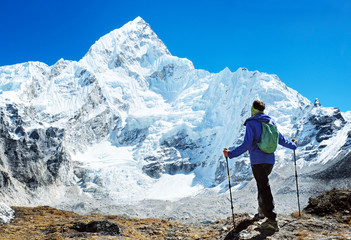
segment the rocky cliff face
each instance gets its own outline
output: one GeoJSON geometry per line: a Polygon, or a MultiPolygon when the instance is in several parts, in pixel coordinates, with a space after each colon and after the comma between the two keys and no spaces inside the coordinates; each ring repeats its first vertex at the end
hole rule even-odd
{"type": "MultiPolygon", "coordinates": [[[[79,62],[60,59],[54,66],[33,62],[0,67],[0,131],[0,175],[1,193],[9,202],[17,194],[25,197],[27,203],[36,198],[38,192],[42,193],[52,186],[58,187],[61,207],[70,201],[72,209],[82,208],[86,210],[146,199],[179,199],[195,195],[205,189],[215,189],[216,194],[226,191],[226,167],[222,153],[223,147],[236,146],[241,143],[245,132],[243,123],[250,115],[250,107],[253,100],[259,98],[266,102],[266,112],[276,120],[279,130],[288,138],[297,138],[301,147],[297,151],[299,171],[304,191],[311,192],[320,179],[339,184],[348,178],[351,139],[350,113],[341,113],[337,108],[325,108],[317,101],[313,104],[294,90],[286,86],[277,76],[241,68],[232,73],[228,68],[217,74],[195,69],[191,61],[172,56],[164,44],[140,17],[100,38],[79,62]],[[94,203],[94,199],[107,199],[101,205],[94,203]],[[170,188],[173,182],[179,183],[170,188]]],[[[277,192],[283,195],[293,192],[291,181],[294,173],[291,169],[291,151],[279,147],[276,153],[277,162],[272,182],[277,188],[277,192]]],[[[244,194],[249,190],[252,177],[248,155],[244,155],[230,162],[231,176],[235,190],[244,194]]],[[[324,187],[319,184],[318,191],[322,191],[324,187]]]]}
{"type": "Polygon", "coordinates": [[[1,146],[0,144],[1,154],[0,162],[1,170],[0,176],[1,190],[3,194],[24,190],[28,192],[32,192],[40,187],[50,185],[59,182],[69,184],[68,178],[62,177],[69,174],[71,170],[70,158],[63,146],[62,142],[64,133],[64,129],[43,126],[36,122],[25,122],[19,113],[20,111],[16,104],[8,104],[0,110],[0,136],[1,146]]]}

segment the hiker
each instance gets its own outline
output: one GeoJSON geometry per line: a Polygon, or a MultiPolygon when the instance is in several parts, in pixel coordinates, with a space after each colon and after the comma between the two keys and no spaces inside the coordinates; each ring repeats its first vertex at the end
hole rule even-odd
{"type": "MultiPolygon", "coordinates": [[[[268,123],[268,122],[272,124],[276,130],[276,138],[280,138],[275,141],[283,146],[295,150],[297,147],[297,141],[293,142],[285,139],[283,135],[278,132],[275,124],[268,115],[264,114],[265,104],[260,100],[255,100],[251,108],[251,117],[246,120],[244,124],[246,127],[246,131],[243,143],[237,147],[229,150],[225,149],[223,152],[226,157],[232,158],[237,157],[249,150],[251,166],[254,177],[256,181],[258,192],[258,213],[254,215],[254,220],[258,221],[260,219],[267,217],[266,221],[259,226],[263,229],[279,231],[276,219],[276,214],[274,211],[274,202],[269,183],[268,177],[272,170],[275,162],[275,157],[274,153],[269,153],[263,152],[259,147],[257,143],[261,143],[262,128],[262,122],[268,123]]],[[[276,143],[274,148],[273,152],[278,144],[276,143]]]]}

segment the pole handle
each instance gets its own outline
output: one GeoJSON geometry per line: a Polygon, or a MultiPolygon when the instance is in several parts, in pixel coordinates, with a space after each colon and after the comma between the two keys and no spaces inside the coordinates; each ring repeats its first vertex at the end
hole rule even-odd
{"type": "MultiPolygon", "coordinates": [[[[225,148],[224,147],[223,151],[227,151],[229,149],[225,148]]],[[[225,156],[225,158],[228,162],[228,157],[225,156]]]]}

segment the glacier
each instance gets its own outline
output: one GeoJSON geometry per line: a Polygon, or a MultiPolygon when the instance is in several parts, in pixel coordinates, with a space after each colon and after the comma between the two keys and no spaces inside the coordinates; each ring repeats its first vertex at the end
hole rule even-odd
{"type": "MultiPolygon", "coordinates": [[[[142,18],[138,17],[132,21],[100,38],[80,61],[60,60],[52,66],[39,62],[29,62],[0,67],[0,102],[1,120],[0,191],[4,203],[31,206],[43,204],[84,213],[96,212],[122,214],[141,217],[162,217],[180,220],[197,220],[204,221],[229,215],[228,189],[225,160],[222,155],[223,147],[237,146],[243,139],[245,131],[243,123],[250,115],[251,104],[257,97],[266,103],[266,111],[277,123],[279,131],[286,137],[298,139],[297,160],[302,204],[306,204],[309,197],[332,187],[350,187],[351,135],[351,112],[342,113],[336,108],[325,108],[317,100],[313,103],[294,90],[285,85],[276,75],[240,68],[233,72],[227,68],[217,74],[195,68],[190,60],[173,56],[147,23],[142,18]]],[[[270,180],[278,212],[292,211],[295,207],[295,182],[291,150],[279,147],[276,153],[276,163],[270,180]]],[[[235,211],[256,212],[256,191],[250,167],[248,153],[230,161],[231,177],[234,193],[235,211]]]]}

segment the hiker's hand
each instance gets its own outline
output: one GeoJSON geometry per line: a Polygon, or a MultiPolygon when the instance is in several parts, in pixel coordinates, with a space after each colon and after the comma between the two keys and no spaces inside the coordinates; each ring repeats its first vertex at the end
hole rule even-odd
{"type": "Polygon", "coordinates": [[[227,158],[228,158],[228,150],[225,148],[223,151],[224,156],[227,158]]]}
{"type": "Polygon", "coordinates": [[[297,147],[298,145],[298,141],[297,143],[296,139],[291,140],[294,142],[297,147]]]}

